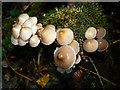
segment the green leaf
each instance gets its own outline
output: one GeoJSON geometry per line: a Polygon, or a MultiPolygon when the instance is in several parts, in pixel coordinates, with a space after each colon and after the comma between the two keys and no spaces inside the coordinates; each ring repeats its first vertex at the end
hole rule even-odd
{"type": "Polygon", "coordinates": [[[19,12],[19,10],[15,7],[14,9],[10,10],[10,15],[13,16],[18,16],[19,12]]]}

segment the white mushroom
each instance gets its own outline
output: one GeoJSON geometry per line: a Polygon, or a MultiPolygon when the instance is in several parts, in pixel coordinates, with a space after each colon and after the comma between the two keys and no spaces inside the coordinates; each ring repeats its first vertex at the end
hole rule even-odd
{"type": "Polygon", "coordinates": [[[54,59],[55,63],[58,68],[58,71],[61,71],[61,73],[65,73],[63,72],[67,71],[65,72],[70,73],[71,69],[75,63],[76,57],[75,50],[74,52],[73,48],[67,45],[63,45],[65,46],[61,46],[61,47],[56,49],[54,52],[54,59]]]}
{"type": "Polygon", "coordinates": [[[35,35],[37,31],[37,27],[38,26],[34,25],[32,27],[32,34],[35,35]]]}
{"type": "Polygon", "coordinates": [[[77,55],[77,60],[76,58],[75,64],[76,64],[80,63],[81,59],[80,55],[77,55]]]}
{"type": "Polygon", "coordinates": [[[55,31],[55,26],[53,25],[48,25],[44,28],[47,29],[51,29],[55,31]]]}
{"type": "Polygon", "coordinates": [[[65,28],[57,30],[57,42],[61,45],[66,45],[71,43],[74,37],[73,31],[71,29],[67,28],[65,28]]]}
{"type": "Polygon", "coordinates": [[[30,39],[29,42],[31,47],[37,47],[39,45],[40,41],[39,37],[37,35],[33,35],[30,39]]]}
{"type": "Polygon", "coordinates": [[[29,19],[32,25],[36,25],[37,23],[37,17],[30,17],[29,19]]]}
{"type": "Polygon", "coordinates": [[[96,37],[96,33],[97,33],[95,28],[94,27],[90,27],[90,29],[89,27],[85,33],[85,37],[88,39],[92,39],[96,37]]]}
{"type": "Polygon", "coordinates": [[[29,21],[31,20],[26,20],[22,25],[22,27],[30,27],[31,29],[32,25],[31,22],[29,21]]]}
{"type": "Polygon", "coordinates": [[[98,48],[98,42],[94,39],[88,39],[84,41],[83,46],[84,50],[87,52],[95,52],[98,48]]]}
{"type": "Polygon", "coordinates": [[[14,45],[18,45],[18,39],[13,37],[13,35],[11,35],[11,43],[14,45]]]}
{"type": "Polygon", "coordinates": [[[50,29],[44,29],[41,34],[41,42],[45,45],[49,45],[53,43],[55,41],[56,37],[56,32],[50,29]]]}
{"type": "Polygon", "coordinates": [[[14,25],[14,27],[12,29],[12,33],[14,37],[14,38],[18,38],[20,34],[21,25],[19,24],[18,24],[14,25]]]}
{"type": "Polygon", "coordinates": [[[28,18],[29,20],[29,15],[26,13],[22,13],[24,14],[19,15],[18,20],[18,24],[23,24],[28,18]]]}
{"type": "Polygon", "coordinates": [[[36,24],[37,28],[37,30],[41,28],[43,28],[41,23],[37,23],[39,24],[36,24]]]}
{"type": "Polygon", "coordinates": [[[21,39],[25,41],[29,39],[31,37],[32,33],[32,29],[27,27],[25,27],[21,29],[20,34],[21,39]]]}
{"type": "Polygon", "coordinates": [[[22,40],[19,36],[18,41],[19,46],[24,46],[29,42],[27,41],[22,40]]]}

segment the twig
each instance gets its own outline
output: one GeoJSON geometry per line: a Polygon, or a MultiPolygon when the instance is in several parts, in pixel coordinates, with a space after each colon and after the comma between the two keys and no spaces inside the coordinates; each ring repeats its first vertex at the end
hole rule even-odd
{"type": "Polygon", "coordinates": [[[103,88],[103,83],[101,79],[98,71],[93,61],[90,57],[86,56],[90,61],[94,68],[96,72],[96,74],[97,74],[99,79],[102,86],[103,88]]]}
{"type": "Polygon", "coordinates": [[[116,43],[120,42],[120,39],[117,40],[110,43],[110,45],[112,45],[116,43]]]}
{"type": "MultiPolygon", "coordinates": [[[[108,82],[112,84],[113,85],[120,87],[120,86],[119,86],[116,84],[110,81],[102,76],[99,75],[99,77],[108,82]]],[[[78,67],[82,69],[95,75],[96,75],[98,74],[94,72],[85,68],[81,66],[78,67]]]]}

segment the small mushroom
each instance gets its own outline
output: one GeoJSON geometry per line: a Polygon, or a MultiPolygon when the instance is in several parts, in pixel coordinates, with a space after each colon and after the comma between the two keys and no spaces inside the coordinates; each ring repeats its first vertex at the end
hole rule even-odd
{"type": "Polygon", "coordinates": [[[41,28],[43,28],[41,23],[37,23],[39,24],[36,24],[37,28],[37,30],[41,28]]]}
{"type": "Polygon", "coordinates": [[[29,21],[31,20],[26,20],[22,25],[22,27],[30,27],[31,29],[32,25],[31,22],[29,21]]]}
{"type": "Polygon", "coordinates": [[[53,25],[48,25],[44,28],[47,29],[51,29],[55,31],[55,26],[53,25]]]}
{"type": "Polygon", "coordinates": [[[71,43],[74,37],[73,31],[71,29],[67,28],[65,28],[57,30],[57,42],[61,45],[66,45],[71,43]]]}
{"type": "Polygon", "coordinates": [[[24,46],[29,42],[27,41],[22,40],[19,36],[18,41],[19,46],[24,46]]]}
{"type": "Polygon", "coordinates": [[[90,27],[90,29],[89,27],[85,33],[85,37],[88,39],[92,39],[96,37],[96,33],[97,33],[95,28],[94,27],[90,27]]]}
{"type": "Polygon", "coordinates": [[[32,29],[27,27],[25,27],[21,29],[20,34],[21,39],[25,41],[29,39],[31,37],[32,33],[32,29]]]}
{"type": "Polygon", "coordinates": [[[68,73],[70,73],[69,70],[72,71],[70,69],[72,68],[75,63],[76,57],[75,50],[74,52],[73,48],[67,45],[63,45],[65,46],[61,46],[60,48],[56,48],[56,50],[54,52],[54,59],[55,63],[59,70],[60,71],[62,72],[60,73],[64,73],[66,71],[68,73]]]}
{"type": "Polygon", "coordinates": [[[78,53],[77,58],[75,62],[75,64],[76,64],[80,63],[81,59],[80,55],[78,53]]]}
{"type": "Polygon", "coordinates": [[[29,42],[31,47],[37,47],[39,45],[40,41],[39,37],[37,35],[33,35],[30,39],[29,42]]]}
{"type": "Polygon", "coordinates": [[[36,25],[37,23],[37,17],[30,17],[29,19],[32,25],[36,25]]]}
{"type": "Polygon", "coordinates": [[[79,43],[75,40],[74,40],[69,44],[68,45],[72,47],[76,53],[76,56],[80,50],[79,45],[79,43]]]}
{"type": "Polygon", "coordinates": [[[39,36],[41,36],[41,34],[44,29],[45,28],[41,28],[37,30],[38,37],[39,36]]]}
{"type": "Polygon", "coordinates": [[[98,51],[100,52],[105,51],[108,47],[109,46],[108,42],[104,39],[99,38],[97,41],[98,41],[98,51]]]}
{"type": "Polygon", "coordinates": [[[18,45],[18,39],[16,37],[15,39],[13,35],[11,35],[11,43],[14,45],[18,45]]]}
{"type": "Polygon", "coordinates": [[[41,42],[45,45],[49,45],[53,43],[55,41],[56,37],[56,32],[50,29],[44,29],[41,34],[41,42]]]}
{"type": "Polygon", "coordinates": [[[37,31],[37,27],[38,26],[34,25],[32,27],[32,34],[35,35],[37,31]]]}
{"type": "Polygon", "coordinates": [[[14,38],[18,38],[20,34],[21,25],[19,24],[18,24],[14,25],[14,27],[12,29],[12,33],[14,37],[14,38]]]}
{"type": "Polygon", "coordinates": [[[97,32],[96,37],[99,38],[103,38],[106,34],[106,30],[102,27],[97,27],[97,32]]]}
{"type": "Polygon", "coordinates": [[[87,52],[95,52],[98,48],[98,44],[97,40],[93,39],[88,39],[84,41],[83,46],[84,50],[87,52]]]}
{"type": "Polygon", "coordinates": [[[28,18],[29,20],[29,15],[26,13],[24,13],[18,16],[18,24],[23,24],[28,18]]]}

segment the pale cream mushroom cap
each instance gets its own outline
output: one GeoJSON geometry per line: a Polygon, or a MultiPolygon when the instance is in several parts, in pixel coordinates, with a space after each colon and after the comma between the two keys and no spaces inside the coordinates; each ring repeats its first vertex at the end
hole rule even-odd
{"type": "Polygon", "coordinates": [[[93,39],[88,39],[84,41],[83,46],[84,50],[87,52],[95,52],[98,48],[98,44],[97,40],[93,39]]]}
{"type": "Polygon", "coordinates": [[[35,35],[37,31],[37,27],[38,26],[34,25],[32,27],[32,34],[35,35]]]}
{"type": "Polygon", "coordinates": [[[96,37],[96,33],[97,33],[96,29],[93,27],[89,27],[85,33],[85,37],[88,39],[92,39],[96,37]]]}
{"type": "Polygon", "coordinates": [[[74,37],[73,31],[71,29],[67,28],[65,28],[57,30],[57,42],[61,45],[66,45],[71,43],[74,37]]]}
{"type": "Polygon", "coordinates": [[[31,37],[32,33],[32,29],[27,27],[25,27],[21,29],[20,34],[21,39],[25,41],[29,39],[31,37]]]}
{"type": "Polygon", "coordinates": [[[18,24],[23,24],[28,18],[29,20],[29,15],[26,13],[24,13],[18,16],[18,24]]]}
{"type": "Polygon", "coordinates": [[[50,29],[46,29],[42,31],[41,36],[41,42],[45,45],[49,45],[51,44],[55,41],[56,37],[56,32],[50,29]]]}
{"type": "Polygon", "coordinates": [[[12,29],[12,33],[14,37],[14,38],[18,38],[20,34],[21,25],[20,24],[16,24],[12,29]]]}
{"type": "Polygon", "coordinates": [[[77,60],[76,58],[75,64],[81,63],[80,62],[81,60],[81,56],[79,55],[77,55],[77,60]]]}
{"type": "Polygon", "coordinates": [[[109,46],[108,42],[104,39],[99,38],[97,41],[98,41],[98,51],[100,52],[105,51],[108,47],[109,46]]]}
{"type": "Polygon", "coordinates": [[[53,25],[48,25],[44,28],[47,29],[51,29],[55,31],[55,26],[53,25]]]}
{"type": "Polygon", "coordinates": [[[22,40],[19,36],[18,41],[19,46],[24,46],[29,42],[27,41],[22,40]]]}
{"type": "Polygon", "coordinates": [[[41,34],[44,29],[45,28],[41,28],[37,30],[38,37],[39,36],[41,36],[41,34]]]}
{"type": "Polygon", "coordinates": [[[103,38],[106,34],[106,30],[102,27],[97,27],[97,31],[96,38],[103,38]]]}
{"type": "Polygon", "coordinates": [[[79,43],[75,40],[74,40],[69,44],[68,45],[72,47],[76,53],[76,56],[80,50],[79,45],[79,43]]]}
{"type": "Polygon", "coordinates": [[[71,47],[67,45],[63,45],[65,46],[61,46],[61,47],[56,49],[54,52],[54,60],[57,67],[58,65],[58,68],[67,70],[68,69],[72,68],[72,67],[74,64],[76,59],[76,55],[75,52],[72,47],[71,47]]]}
{"type": "Polygon", "coordinates": [[[32,25],[38,24],[37,23],[37,17],[30,17],[29,19],[32,25]]]}
{"type": "Polygon", "coordinates": [[[18,39],[16,37],[15,39],[13,35],[11,35],[11,43],[14,45],[18,45],[18,39]]]}
{"type": "Polygon", "coordinates": [[[39,37],[36,35],[34,35],[30,38],[29,43],[31,47],[37,47],[39,45],[40,41],[39,37]]]}
{"type": "Polygon", "coordinates": [[[38,23],[37,25],[36,23],[37,29],[43,28],[41,23],[38,23]]]}
{"type": "Polygon", "coordinates": [[[29,21],[31,20],[26,20],[22,25],[22,27],[30,27],[31,29],[32,25],[31,22],[29,21]]]}

